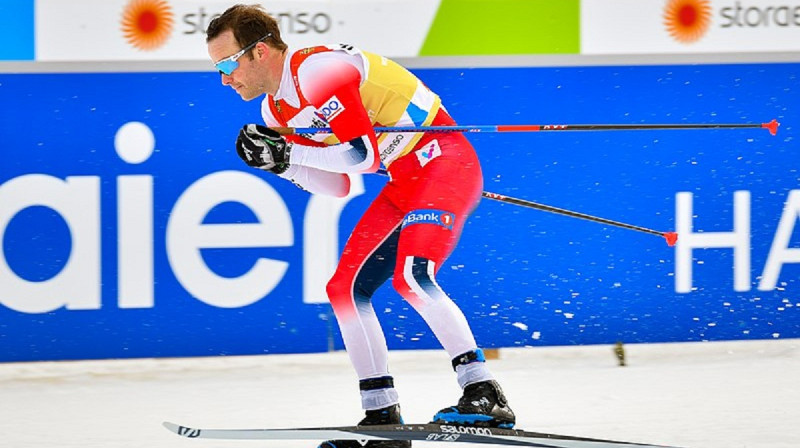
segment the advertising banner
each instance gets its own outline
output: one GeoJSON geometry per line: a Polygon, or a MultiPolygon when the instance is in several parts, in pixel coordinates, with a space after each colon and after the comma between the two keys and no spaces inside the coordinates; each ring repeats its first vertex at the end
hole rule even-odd
{"type": "MultiPolygon", "coordinates": [[[[465,3],[458,0],[385,0],[374,1],[328,0],[292,0],[259,2],[279,23],[284,41],[295,48],[337,43],[366,43],[363,48],[390,57],[414,57],[422,55],[462,55],[548,53],[578,53],[579,8],[577,0],[559,2],[504,0],[499,1],[475,0],[465,3]]],[[[223,0],[78,0],[67,2],[56,0],[36,0],[36,61],[71,61],[206,60],[205,31],[210,21],[236,2],[223,0]]]]}
{"type": "Polygon", "coordinates": [[[581,0],[581,54],[588,54],[736,53],[749,52],[800,52],[800,1],[766,0],[581,0]]]}
{"type": "MultiPolygon", "coordinates": [[[[484,199],[468,221],[461,243],[436,279],[463,310],[483,347],[800,337],[800,188],[797,162],[798,64],[415,69],[461,124],[571,124],[762,123],[774,118],[783,123],[775,137],[763,129],[468,134],[482,161],[486,190],[663,231],[677,230],[680,239],[673,249],[660,237],[484,199]]],[[[234,140],[243,123],[260,121],[258,101],[244,103],[211,72],[153,73],[0,74],[4,104],[0,124],[0,361],[316,352],[342,348],[337,325],[324,296],[324,284],[353,225],[387,179],[376,175],[355,176],[352,196],[337,200],[309,195],[270,173],[250,169],[235,155],[234,140]]],[[[386,283],[372,299],[392,349],[438,348],[438,343],[420,317],[386,283]]]]}
{"type": "MultiPolygon", "coordinates": [[[[347,42],[389,57],[576,54],[599,55],[780,53],[800,52],[800,2],[719,0],[564,0],[556,2],[544,0],[279,0],[259,2],[279,23],[285,41],[293,48],[347,42]]],[[[205,61],[204,32],[210,21],[234,3],[226,0],[15,0],[0,4],[2,16],[14,18],[0,32],[4,39],[0,60],[75,61],[205,61]]]]}

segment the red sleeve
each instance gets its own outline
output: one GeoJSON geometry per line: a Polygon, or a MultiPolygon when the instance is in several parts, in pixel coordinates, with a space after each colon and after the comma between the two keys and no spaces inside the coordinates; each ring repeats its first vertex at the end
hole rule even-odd
{"type": "Polygon", "coordinates": [[[344,61],[328,58],[321,62],[315,63],[311,60],[307,60],[304,64],[302,77],[299,81],[302,94],[318,110],[321,117],[327,121],[340,142],[353,144],[371,152],[369,159],[373,160],[372,165],[368,171],[375,171],[379,166],[380,162],[377,139],[367,112],[363,105],[359,89],[361,78],[359,70],[352,65],[344,61]]]}

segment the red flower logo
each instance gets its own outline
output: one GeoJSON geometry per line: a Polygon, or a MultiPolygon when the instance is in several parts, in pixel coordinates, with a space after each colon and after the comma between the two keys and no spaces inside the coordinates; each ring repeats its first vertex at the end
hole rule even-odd
{"type": "Polygon", "coordinates": [[[163,0],[131,0],[124,9],[121,24],[121,29],[126,40],[134,47],[141,50],[152,51],[163,45],[170,36],[173,25],[173,13],[169,4],[163,0]]]}
{"type": "Polygon", "coordinates": [[[707,32],[711,22],[712,9],[709,0],[669,0],[664,11],[664,23],[667,30],[674,39],[682,43],[691,43],[697,41],[707,32]]]}

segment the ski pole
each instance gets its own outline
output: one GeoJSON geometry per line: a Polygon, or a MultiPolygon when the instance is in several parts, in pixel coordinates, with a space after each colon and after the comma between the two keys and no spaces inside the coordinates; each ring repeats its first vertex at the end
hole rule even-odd
{"type": "Polygon", "coordinates": [[[517,198],[505,196],[497,193],[487,192],[482,192],[483,197],[503,202],[553,213],[576,218],[641,232],[660,236],[664,238],[669,246],[674,246],[678,238],[678,234],[674,232],[663,232],[643,227],[603,218],[590,215],[556,207],[517,198]]]}
{"type": "MultiPolygon", "coordinates": [[[[674,232],[664,232],[595,216],[556,207],[522,199],[507,196],[492,192],[482,191],[482,197],[483,197],[501,202],[544,211],[552,213],[571,217],[636,231],[660,236],[664,238],[669,246],[674,246],[678,238],[678,234],[674,232]]],[[[383,169],[379,169],[376,174],[387,176],[389,175],[387,171],[383,169]]]]}
{"type": "MultiPolygon", "coordinates": [[[[763,128],[768,130],[771,135],[776,135],[780,123],[775,118],[771,122],[758,124],[752,123],[716,124],[711,123],[687,124],[599,124],[581,125],[561,124],[535,125],[466,125],[444,126],[411,126],[389,127],[374,127],[375,133],[432,132],[468,132],[472,133],[487,132],[532,132],[555,131],[613,131],[636,130],[676,130],[699,129],[724,129],[763,128]]],[[[272,129],[283,135],[302,134],[327,134],[333,132],[331,128],[321,127],[276,127],[272,129]]]]}

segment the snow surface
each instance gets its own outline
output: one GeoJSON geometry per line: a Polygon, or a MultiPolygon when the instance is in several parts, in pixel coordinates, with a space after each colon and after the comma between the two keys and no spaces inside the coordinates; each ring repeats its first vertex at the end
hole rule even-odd
{"type": "MultiPolygon", "coordinates": [[[[322,354],[170,359],[151,359],[0,364],[0,447],[129,448],[316,447],[316,442],[215,441],[178,438],[160,426],[163,420],[199,427],[274,427],[354,425],[361,417],[356,378],[344,352],[322,354]]],[[[629,366],[619,368],[611,346],[552,347],[500,349],[500,359],[489,361],[492,370],[503,386],[518,417],[517,429],[698,448],[800,447],[800,339],[786,340],[625,345],[629,366]]],[[[444,351],[392,351],[389,357],[407,422],[426,422],[436,410],[455,403],[460,392],[444,351]]],[[[414,443],[419,447],[456,448],[450,444],[414,443]]]]}

